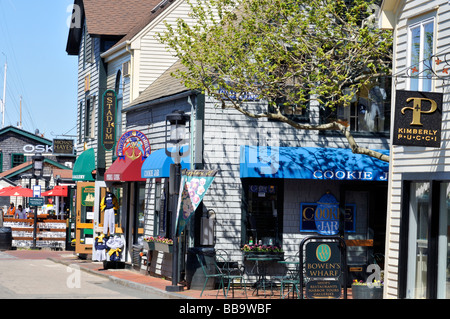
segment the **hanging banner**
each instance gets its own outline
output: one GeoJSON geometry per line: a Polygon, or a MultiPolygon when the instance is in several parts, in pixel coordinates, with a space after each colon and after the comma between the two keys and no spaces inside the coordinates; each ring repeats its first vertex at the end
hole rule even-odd
{"type": "Polygon", "coordinates": [[[180,196],[178,202],[178,213],[177,217],[178,235],[182,232],[193,213],[200,204],[207,190],[217,174],[217,170],[190,170],[184,169],[182,172],[182,178],[180,188],[180,196]]]}

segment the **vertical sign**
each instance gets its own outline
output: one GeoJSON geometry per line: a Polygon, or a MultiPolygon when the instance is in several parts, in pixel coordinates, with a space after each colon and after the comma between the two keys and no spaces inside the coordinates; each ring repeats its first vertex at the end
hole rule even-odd
{"type": "Polygon", "coordinates": [[[108,90],[103,94],[102,107],[102,142],[104,149],[109,151],[113,149],[115,144],[115,129],[116,107],[116,93],[112,90],[108,90]]]}
{"type": "Polygon", "coordinates": [[[435,147],[440,147],[441,139],[442,106],[443,100],[443,93],[437,93],[396,90],[394,131],[393,140],[394,145],[416,146],[435,147]]]}

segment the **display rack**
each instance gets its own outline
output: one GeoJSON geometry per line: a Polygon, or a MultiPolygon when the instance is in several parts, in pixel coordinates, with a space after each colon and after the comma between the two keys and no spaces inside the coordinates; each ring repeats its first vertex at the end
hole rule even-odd
{"type": "MultiPolygon", "coordinates": [[[[64,248],[66,240],[66,220],[61,220],[47,219],[38,217],[36,236],[36,247],[64,248]]],[[[4,227],[11,227],[12,233],[12,246],[17,248],[24,247],[31,247],[33,244],[34,219],[22,219],[4,218],[4,227]]]]}

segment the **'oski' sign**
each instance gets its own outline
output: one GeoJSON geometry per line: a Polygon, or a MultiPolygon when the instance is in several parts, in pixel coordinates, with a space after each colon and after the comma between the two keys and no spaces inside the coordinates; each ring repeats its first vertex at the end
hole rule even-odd
{"type": "Polygon", "coordinates": [[[317,232],[322,235],[336,235],[339,231],[339,204],[334,196],[328,193],[321,197],[317,204],[318,204],[315,213],[315,221],[317,232]]]}

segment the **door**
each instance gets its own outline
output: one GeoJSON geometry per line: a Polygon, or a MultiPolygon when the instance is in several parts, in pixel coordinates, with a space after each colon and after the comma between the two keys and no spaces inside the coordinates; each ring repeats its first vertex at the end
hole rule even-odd
{"type": "Polygon", "coordinates": [[[81,254],[92,254],[92,250],[94,241],[94,233],[93,228],[94,216],[95,182],[78,182],[77,185],[76,214],[76,239],[75,252],[81,254]]]}

